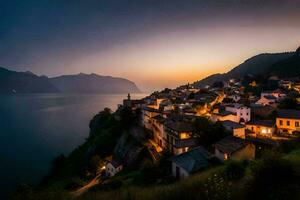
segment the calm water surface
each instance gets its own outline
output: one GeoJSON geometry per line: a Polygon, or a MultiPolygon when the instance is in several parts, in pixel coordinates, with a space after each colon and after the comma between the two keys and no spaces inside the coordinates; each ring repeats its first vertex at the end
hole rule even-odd
{"type": "MultiPolygon", "coordinates": [[[[127,95],[73,95],[51,94],[43,94],[39,95],[20,95],[12,96],[0,95],[0,175],[1,179],[0,184],[0,199],[6,196],[14,188],[17,183],[29,183],[33,184],[38,182],[42,176],[46,174],[49,168],[50,163],[53,158],[61,153],[68,154],[71,150],[84,141],[88,136],[89,130],[88,125],[91,118],[103,108],[108,107],[115,110],[117,107],[127,95]]],[[[131,98],[143,98],[146,94],[133,94],[131,98]]]]}

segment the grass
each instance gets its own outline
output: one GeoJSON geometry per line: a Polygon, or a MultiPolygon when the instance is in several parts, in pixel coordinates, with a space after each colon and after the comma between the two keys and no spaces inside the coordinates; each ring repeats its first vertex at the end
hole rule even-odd
{"type": "Polygon", "coordinates": [[[166,185],[158,185],[146,187],[133,186],[125,187],[115,191],[111,191],[105,192],[101,191],[91,192],[84,195],[79,198],[79,200],[83,200],[87,199],[91,200],[114,199],[114,200],[137,199],[150,200],[154,199],[159,200],[166,200],[170,199],[174,200],[179,199],[200,199],[207,196],[207,192],[211,192],[215,190],[214,194],[224,194],[224,196],[215,199],[227,199],[223,197],[225,197],[230,189],[230,185],[228,184],[217,175],[222,171],[224,167],[217,167],[195,175],[185,180],[180,181],[172,184],[166,185]]]}
{"type": "Polygon", "coordinates": [[[288,160],[292,163],[293,167],[293,169],[294,169],[296,173],[300,175],[300,148],[298,149],[297,149],[291,152],[285,156],[283,157],[288,160]]]}

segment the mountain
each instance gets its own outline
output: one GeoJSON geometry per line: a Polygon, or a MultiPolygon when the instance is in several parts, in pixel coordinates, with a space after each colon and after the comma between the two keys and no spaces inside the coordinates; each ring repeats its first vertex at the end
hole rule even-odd
{"type": "Polygon", "coordinates": [[[77,75],[65,75],[57,77],[51,78],[46,77],[48,76],[38,76],[29,71],[25,72],[19,72],[13,71],[0,67],[0,94],[23,93],[100,93],[106,94],[129,93],[139,93],[140,91],[134,83],[126,79],[121,78],[117,78],[109,76],[102,76],[95,74],[85,74],[81,73],[77,75]]]}
{"type": "Polygon", "coordinates": [[[0,67],[0,93],[4,93],[8,94],[13,93],[54,93],[59,92],[57,88],[52,85],[49,81],[47,77],[40,77],[30,72],[17,72],[5,69],[5,68],[0,67]]]}
{"type": "Polygon", "coordinates": [[[288,58],[278,62],[270,66],[269,70],[268,68],[268,73],[272,75],[275,75],[279,77],[286,78],[300,76],[300,46],[296,51],[294,55],[288,58]]]}
{"type": "Polygon", "coordinates": [[[50,78],[50,82],[60,91],[64,93],[105,93],[103,94],[112,93],[137,93],[141,92],[133,82],[123,78],[117,78],[109,76],[102,76],[95,74],[85,74],[81,73],[76,75],[65,75],[57,77],[50,78]]]}
{"type": "Polygon", "coordinates": [[[240,78],[244,76],[249,74],[254,75],[262,74],[268,72],[270,73],[272,71],[270,67],[274,64],[278,63],[280,61],[291,58],[296,53],[292,52],[288,52],[286,53],[271,53],[273,54],[268,53],[260,54],[250,58],[241,64],[233,68],[233,69],[226,73],[222,74],[216,74],[212,75],[194,83],[195,88],[196,87],[202,87],[208,84],[211,84],[217,81],[224,81],[228,80],[232,78],[240,78]]]}

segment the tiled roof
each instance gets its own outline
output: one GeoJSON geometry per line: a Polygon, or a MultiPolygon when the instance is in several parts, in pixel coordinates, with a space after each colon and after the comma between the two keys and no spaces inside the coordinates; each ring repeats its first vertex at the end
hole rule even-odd
{"type": "Polygon", "coordinates": [[[300,119],[300,111],[298,110],[294,110],[285,109],[281,110],[278,110],[278,114],[277,117],[280,118],[295,119],[300,119]]]}
{"type": "Polygon", "coordinates": [[[245,141],[246,140],[237,137],[231,136],[229,136],[225,138],[216,143],[215,144],[214,146],[220,151],[224,153],[226,153],[230,154],[235,152],[244,147],[249,143],[245,141]]]}
{"type": "Polygon", "coordinates": [[[192,132],[194,129],[193,125],[192,124],[192,123],[181,121],[171,121],[165,124],[166,126],[167,127],[175,131],[180,132],[192,132]]]}
{"type": "Polygon", "coordinates": [[[234,129],[242,128],[246,127],[242,124],[240,124],[236,122],[228,120],[220,122],[224,125],[222,126],[229,127],[230,127],[234,129]]]}
{"type": "Polygon", "coordinates": [[[271,95],[266,95],[263,97],[269,100],[276,100],[277,98],[275,96],[271,95]]]}
{"type": "Polygon", "coordinates": [[[193,147],[197,145],[198,143],[198,139],[196,138],[189,138],[187,139],[180,139],[176,141],[174,146],[178,148],[189,147],[193,147]]]}
{"type": "Polygon", "coordinates": [[[235,113],[227,111],[222,111],[218,113],[213,113],[214,115],[225,116],[231,115],[235,115],[235,113]]]}
{"type": "Polygon", "coordinates": [[[268,120],[252,120],[248,122],[247,121],[247,125],[255,125],[269,127],[274,127],[275,123],[274,121],[268,120]]]}
{"type": "Polygon", "coordinates": [[[194,149],[182,154],[175,156],[171,158],[171,161],[185,170],[189,173],[193,173],[198,171],[201,169],[206,168],[208,167],[210,163],[209,162],[210,158],[212,157],[210,153],[206,151],[203,147],[198,147],[194,149]]]}

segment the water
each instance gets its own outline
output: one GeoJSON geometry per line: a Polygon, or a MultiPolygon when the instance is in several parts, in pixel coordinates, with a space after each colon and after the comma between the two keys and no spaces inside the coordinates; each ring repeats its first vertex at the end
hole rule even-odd
{"type": "MultiPolygon", "coordinates": [[[[88,136],[89,130],[88,125],[91,118],[105,107],[115,110],[118,104],[121,104],[123,99],[127,97],[127,94],[119,95],[76,95],[54,94],[40,94],[38,95],[18,95],[12,96],[0,95],[0,175],[1,179],[0,184],[0,199],[6,197],[9,192],[11,192],[17,183],[26,183],[35,184],[46,174],[49,169],[51,160],[56,156],[62,153],[66,154],[70,153],[72,149],[83,142],[88,136]]],[[[146,94],[133,94],[131,98],[142,98],[146,94]]]]}

